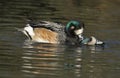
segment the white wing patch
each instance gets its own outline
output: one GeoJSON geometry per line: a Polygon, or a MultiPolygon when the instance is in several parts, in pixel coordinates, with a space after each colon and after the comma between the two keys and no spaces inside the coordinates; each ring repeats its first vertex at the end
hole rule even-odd
{"type": "MultiPolygon", "coordinates": [[[[35,34],[32,27],[31,27],[28,23],[24,29],[26,31],[27,31],[30,36],[33,37],[35,34]]],[[[26,35],[26,34],[25,33],[25,35],[26,35]]]]}

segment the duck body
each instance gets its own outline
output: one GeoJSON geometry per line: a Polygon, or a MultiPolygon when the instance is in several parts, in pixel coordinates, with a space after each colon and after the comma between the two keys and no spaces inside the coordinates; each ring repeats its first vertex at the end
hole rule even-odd
{"type": "Polygon", "coordinates": [[[36,24],[34,24],[34,25],[29,23],[29,24],[26,25],[26,27],[24,27],[23,33],[31,40],[35,42],[48,43],[58,44],[59,43],[64,43],[66,38],[66,36],[64,32],[63,26],[56,23],[51,22],[47,21],[44,21],[40,22],[36,24]]]}

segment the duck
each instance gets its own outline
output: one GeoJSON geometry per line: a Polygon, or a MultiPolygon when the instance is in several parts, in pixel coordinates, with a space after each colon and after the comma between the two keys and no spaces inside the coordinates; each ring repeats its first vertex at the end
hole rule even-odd
{"type": "Polygon", "coordinates": [[[71,20],[73,21],[70,21],[65,25],[60,24],[55,22],[45,21],[40,21],[36,23],[32,21],[31,21],[28,23],[27,23],[25,27],[24,27],[22,32],[28,37],[28,39],[34,42],[47,43],[58,44],[62,44],[67,42],[73,44],[74,44],[78,43],[78,39],[79,41],[83,40],[83,36],[82,35],[84,28],[84,24],[82,22],[78,21],[71,20]]]}
{"type": "Polygon", "coordinates": [[[89,37],[84,37],[83,40],[82,39],[80,43],[83,44],[91,46],[96,45],[104,45],[105,43],[103,41],[99,40],[93,36],[89,37]]]}
{"type": "Polygon", "coordinates": [[[53,22],[47,21],[40,21],[36,23],[35,23],[32,21],[31,21],[28,23],[27,23],[25,27],[24,27],[22,32],[28,37],[28,39],[34,42],[46,43],[57,44],[65,44],[65,43],[74,45],[78,44],[76,45],[102,45],[105,43],[97,39],[93,36],[89,37],[85,37],[83,34],[84,30],[85,27],[83,22],[74,20],[72,20],[70,21],[65,25],[53,22]]]}

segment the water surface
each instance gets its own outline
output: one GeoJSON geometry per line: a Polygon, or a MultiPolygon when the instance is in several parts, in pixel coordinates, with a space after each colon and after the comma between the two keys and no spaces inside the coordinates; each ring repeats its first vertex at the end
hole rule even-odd
{"type": "Polygon", "coordinates": [[[119,0],[9,0],[1,0],[0,3],[0,58],[0,78],[119,78],[120,76],[120,42],[120,35],[119,37],[120,31],[120,24],[119,20],[120,16],[120,8],[119,10],[120,4],[119,6],[120,2],[119,0]],[[105,42],[106,44],[104,48],[99,46],[96,47],[92,46],[82,46],[84,47],[76,46],[59,45],[45,44],[30,44],[26,43],[26,37],[20,32],[15,29],[18,28],[22,28],[25,26],[27,18],[31,18],[35,20],[46,20],[51,21],[60,22],[64,24],[71,20],[80,20],[84,22],[85,24],[85,30],[84,35],[88,36],[94,36],[101,40],[105,42]]]}

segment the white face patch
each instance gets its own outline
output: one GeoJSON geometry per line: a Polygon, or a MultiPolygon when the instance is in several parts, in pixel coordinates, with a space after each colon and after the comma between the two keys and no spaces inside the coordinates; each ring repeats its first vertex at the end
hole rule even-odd
{"type": "Polygon", "coordinates": [[[83,32],[83,28],[79,29],[74,31],[76,35],[81,35],[83,32]]]}

